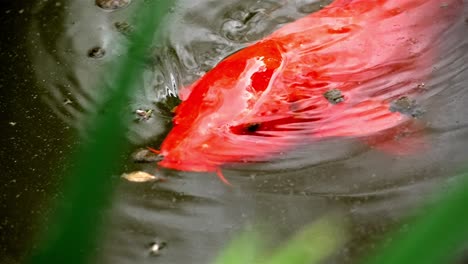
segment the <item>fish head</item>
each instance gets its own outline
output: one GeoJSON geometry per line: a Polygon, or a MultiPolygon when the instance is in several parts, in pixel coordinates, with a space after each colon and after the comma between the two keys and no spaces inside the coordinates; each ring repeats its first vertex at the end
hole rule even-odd
{"type": "Polygon", "coordinates": [[[265,105],[261,101],[267,100],[266,95],[271,93],[273,81],[283,62],[281,49],[276,42],[265,40],[241,50],[226,58],[192,85],[190,93],[176,109],[172,129],[161,145],[161,153],[163,160],[159,162],[160,166],[177,170],[206,172],[215,171],[223,164],[227,162],[241,162],[247,157],[257,157],[269,151],[269,140],[257,133],[261,125],[253,121],[253,117],[258,114],[258,105],[265,105]]]}

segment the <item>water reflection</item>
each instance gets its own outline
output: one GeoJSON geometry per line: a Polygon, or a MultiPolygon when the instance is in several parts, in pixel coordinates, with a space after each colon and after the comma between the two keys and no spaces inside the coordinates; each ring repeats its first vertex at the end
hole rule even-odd
{"type": "MultiPolygon", "coordinates": [[[[95,263],[208,263],[229,240],[234,235],[246,225],[264,221],[274,227],[274,238],[281,240],[302,226],[330,211],[341,211],[352,223],[352,237],[348,247],[342,249],[332,261],[339,263],[353,262],[355,256],[366,252],[372,245],[372,239],[380,236],[412,210],[466,161],[468,145],[468,93],[465,87],[468,82],[468,38],[465,33],[468,25],[461,19],[447,34],[448,38],[441,40],[443,49],[429,81],[424,84],[425,91],[417,101],[424,112],[420,119],[425,128],[424,141],[431,147],[422,154],[398,157],[370,148],[359,142],[345,139],[324,141],[305,146],[274,161],[262,163],[234,165],[224,168],[223,173],[235,187],[224,186],[213,174],[188,173],[157,169],[153,164],[127,164],[127,171],[140,170],[169,177],[167,183],[122,183],[116,194],[114,206],[110,210],[104,237],[95,263]],[[167,243],[158,256],[150,254],[151,243],[167,243]]],[[[155,109],[154,115],[147,120],[136,120],[130,128],[129,139],[139,146],[155,146],[162,140],[170,123],[172,107],[177,103],[173,97],[180,85],[188,85],[206,72],[227,55],[266,35],[283,24],[316,10],[331,1],[244,1],[180,0],[167,20],[167,29],[160,33],[164,42],[156,46],[148,61],[137,92],[125,111],[133,112],[139,109],[155,109]]],[[[108,79],[102,73],[107,65],[121,54],[127,37],[114,25],[129,22],[134,8],[133,3],[120,10],[105,13],[91,1],[68,1],[58,6],[55,2],[43,1],[36,8],[31,34],[38,83],[43,86],[46,99],[57,114],[78,130],[85,126],[87,117],[106,93],[111,92],[112,87],[95,90],[97,82],[108,79]],[[88,57],[89,51],[97,46],[105,51],[99,59],[88,57]]]]}

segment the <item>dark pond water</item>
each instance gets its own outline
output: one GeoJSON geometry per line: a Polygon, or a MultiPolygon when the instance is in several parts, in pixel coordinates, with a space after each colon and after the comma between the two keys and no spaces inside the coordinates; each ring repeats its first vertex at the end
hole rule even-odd
{"type": "MultiPolygon", "coordinates": [[[[269,235],[280,242],[308,223],[330,212],[339,212],[350,221],[350,240],[329,263],[351,263],[374,246],[374,241],[416,209],[433,192],[449,183],[468,158],[468,63],[468,24],[461,17],[440,42],[441,54],[430,79],[424,84],[428,91],[417,100],[424,113],[419,120],[425,125],[424,141],[431,147],[424,152],[403,157],[390,155],[369,148],[357,142],[346,139],[314,143],[275,161],[225,168],[224,174],[235,187],[228,187],[211,174],[164,171],[159,172],[154,164],[133,163],[130,157],[122,173],[139,170],[166,175],[170,179],[163,183],[133,183],[122,180],[109,210],[95,263],[209,263],[230,239],[247,225],[258,222],[269,223],[275,232],[269,235]],[[159,256],[149,255],[149,243],[166,242],[159,256]]],[[[60,194],[61,172],[66,169],[65,156],[73,149],[90,113],[94,111],[104,91],[96,89],[98,82],[107,80],[103,70],[123,52],[135,7],[134,3],[111,12],[97,7],[92,0],[80,1],[37,1],[26,6],[17,2],[6,2],[0,12],[4,21],[1,47],[2,67],[0,83],[2,123],[1,151],[3,175],[0,181],[2,190],[0,208],[4,215],[0,223],[0,263],[18,263],[28,253],[33,237],[49,211],[47,200],[60,194]]],[[[280,26],[316,10],[331,1],[179,0],[168,15],[159,36],[162,41],[156,45],[134,96],[124,111],[155,110],[147,121],[136,118],[129,129],[128,138],[134,147],[158,146],[168,131],[171,119],[170,111],[175,105],[173,98],[179,87],[190,84],[226,56],[267,35],[280,26]]]]}

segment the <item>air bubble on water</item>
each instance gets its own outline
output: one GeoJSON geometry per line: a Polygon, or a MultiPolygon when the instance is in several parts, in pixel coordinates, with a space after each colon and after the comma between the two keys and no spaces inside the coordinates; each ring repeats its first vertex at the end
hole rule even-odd
{"type": "Polygon", "coordinates": [[[160,255],[162,249],[164,249],[167,245],[167,243],[163,241],[155,241],[150,244],[150,248],[149,250],[151,255],[156,256],[160,255]]]}
{"type": "Polygon", "coordinates": [[[106,52],[104,48],[96,46],[96,47],[91,48],[88,52],[88,56],[91,58],[100,58],[104,57],[104,56],[106,52]]]}

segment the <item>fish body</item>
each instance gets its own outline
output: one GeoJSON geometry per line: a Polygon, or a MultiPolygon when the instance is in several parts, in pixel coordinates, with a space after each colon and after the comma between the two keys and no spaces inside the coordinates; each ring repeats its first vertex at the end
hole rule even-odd
{"type": "Polygon", "coordinates": [[[378,135],[408,122],[412,118],[399,112],[391,111],[391,103],[402,97],[410,97],[420,92],[421,85],[430,75],[441,37],[454,21],[463,6],[463,0],[337,0],[323,9],[284,26],[263,39],[227,57],[188,88],[181,90],[180,95],[182,102],[176,109],[172,129],[162,144],[160,152],[164,159],[158,163],[162,167],[186,171],[213,172],[226,163],[263,160],[300,144],[307,144],[316,140],[339,137],[363,138],[378,135]],[[327,93],[335,93],[335,102],[326,97],[327,93]]]}

